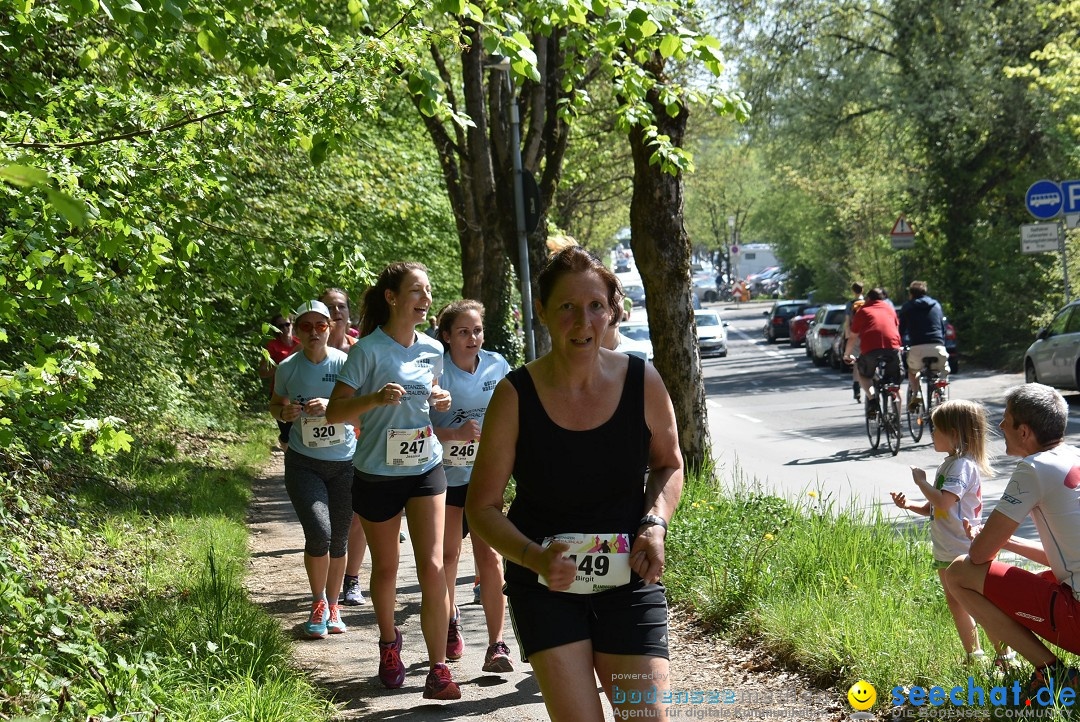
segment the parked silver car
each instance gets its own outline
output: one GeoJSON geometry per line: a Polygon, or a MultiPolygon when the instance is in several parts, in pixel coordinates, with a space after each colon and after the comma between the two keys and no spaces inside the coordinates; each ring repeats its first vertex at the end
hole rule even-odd
{"type": "Polygon", "coordinates": [[[832,304],[819,307],[807,333],[806,340],[806,353],[811,359],[815,365],[824,365],[829,361],[829,357],[833,352],[833,343],[844,320],[845,306],[832,304]]]}
{"type": "Polygon", "coordinates": [[[1038,332],[1036,339],[1026,351],[1024,360],[1025,378],[1027,382],[1037,382],[1063,389],[1080,389],[1080,300],[1063,307],[1055,316],[1048,326],[1038,332]]]}
{"type": "Polygon", "coordinates": [[[697,298],[699,302],[707,303],[717,301],[719,297],[716,286],[715,278],[710,274],[700,274],[694,276],[692,280],[692,287],[693,295],[697,298]]]}

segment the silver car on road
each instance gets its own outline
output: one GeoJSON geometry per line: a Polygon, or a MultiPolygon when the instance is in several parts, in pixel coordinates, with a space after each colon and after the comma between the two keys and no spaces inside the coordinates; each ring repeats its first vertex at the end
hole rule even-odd
{"type": "Polygon", "coordinates": [[[1027,382],[1037,382],[1063,389],[1080,389],[1080,300],[1069,304],[1058,312],[1048,326],[1038,332],[1036,339],[1026,351],[1024,360],[1025,378],[1027,382]]]}

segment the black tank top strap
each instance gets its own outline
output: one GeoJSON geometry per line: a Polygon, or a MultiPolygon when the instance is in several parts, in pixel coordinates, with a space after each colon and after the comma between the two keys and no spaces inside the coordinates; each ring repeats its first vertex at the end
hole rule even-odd
{"type": "Polygon", "coordinates": [[[527,423],[536,422],[538,412],[542,411],[542,407],[537,390],[529,372],[524,365],[507,373],[507,377],[518,393],[519,425],[523,426],[527,423]]]}
{"type": "Polygon", "coordinates": [[[619,413],[624,414],[628,413],[633,414],[633,418],[644,419],[644,387],[645,361],[637,356],[629,355],[629,364],[627,374],[619,407],[619,413]]]}

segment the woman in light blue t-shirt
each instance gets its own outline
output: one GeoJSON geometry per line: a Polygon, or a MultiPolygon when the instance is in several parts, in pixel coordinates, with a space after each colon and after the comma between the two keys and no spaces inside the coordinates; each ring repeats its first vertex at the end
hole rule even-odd
{"type": "MultiPolygon", "coordinates": [[[[440,312],[438,322],[439,338],[447,348],[441,385],[453,395],[451,409],[446,412],[432,412],[431,417],[444,450],[443,461],[448,482],[444,543],[444,566],[452,609],[446,655],[451,659],[460,659],[464,649],[457,608],[454,604],[454,589],[463,538],[469,532],[463,514],[473,461],[480,442],[484,414],[496,386],[511,369],[502,355],[484,350],[483,305],[473,299],[452,302],[440,312]]],[[[488,644],[482,669],[487,672],[506,673],[514,670],[509,650],[502,637],[505,613],[501,558],[486,542],[473,535],[472,544],[488,631],[488,644]]]]}
{"type": "Polygon", "coordinates": [[[332,324],[328,308],[319,301],[307,301],[296,310],[296,331],[302,350],[283,360],[276,369],[269,413],[278,421],[291,423],[284,478],[287,491],[304,531],[305,539],[304,561],[312,596],[312,610],[304,628],[308,638],[323,638],[328,634],[344,633],[346,628],[340,617],[338,598],[346,561],[346,546],[351,515],[351,459],[354,453],[356,437],[349,418],[333,424],[326,419],[326,408],[339,372],[347,359],[344,353],[327,345],[332,324]]]}
{"type": "Polygon", "coordinates": [[[442,465],[442,449],[431,424],[429,409],[444,410],[450,408],[451,395],[438,386],[443,360],[442,345],[415,328],[426,322],[432,299],[427,270],[422,264],[398,262],[385,268],[363,298],[361,335],[340,371],[326,416],[333,421],[362,417],[363,428],[353,459],[352,504],[366,532],[371,558],[371,596],[380,633],[380,680],[386,688],[397,689],[404,683],[406,667],[401,658],[401,634],[394,625],[401,511],[407,513],[421,593],[421,622],[431,667],[425,685],[425,699],[459,699],[461,694],[445,663],[447,633],[450,610],[442,559],[442,545],[446,479],[442,465]]]}

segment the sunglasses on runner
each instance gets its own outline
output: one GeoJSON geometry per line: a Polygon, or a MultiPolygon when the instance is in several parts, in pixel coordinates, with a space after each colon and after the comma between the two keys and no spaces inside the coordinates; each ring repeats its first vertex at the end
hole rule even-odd
{"type": "Polygon", "coordinates": [[[329,327],[329,323],[325,321],[312,322],[310,321],[304,321],[296,325],[298,329],[306,333],[310,333],[314,330],[321,332],[326,331],[329,327]]]}

